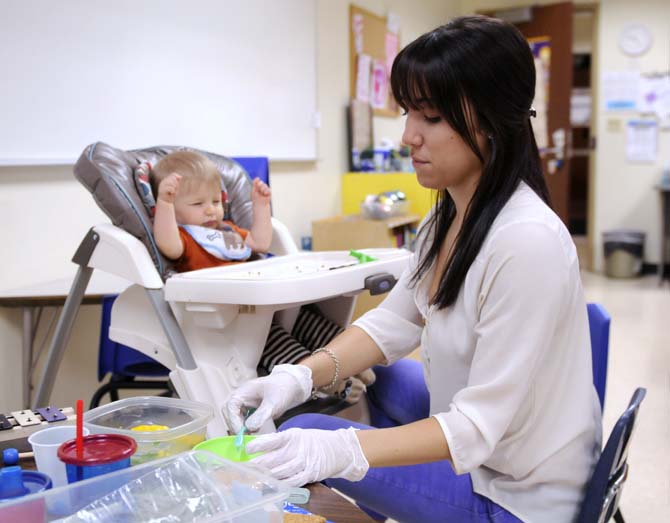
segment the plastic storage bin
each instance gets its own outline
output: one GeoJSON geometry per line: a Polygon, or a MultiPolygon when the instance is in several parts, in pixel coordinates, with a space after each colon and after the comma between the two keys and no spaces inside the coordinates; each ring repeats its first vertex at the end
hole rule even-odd
{"type": "Polygon", "coordinates": [[[137,443],[137,450],[131,459],[131,464],[136,465],[152,460],[166,457],[190,450],[197,444],[205,440],[206,434],[206,426],[213,416],[213,408],[203,403],[182,400],[180,399],[148,396],[124,399],[92,409],[84,414],[84,424],[92,434],[120,434],[132,437],[137,443]]]}
{"type": "Polygon", "coordinates": [[[233,463],[208,452],[192,451],[178,455],[129,468],[0,504],[0,522],[24,521],[31,523],[97,523],[120,522],[147,523],[168,520],[172,523],[281,523],[283,519],[283,503],[289,496],[290,488],[285,484],[246,464],[233,463]]]}
{"type": "Polygon", "coordinates": [[[603,246],[605,262],[605,272],[607,276],[614,278],[629,278],[637,276],[641,273],[644,251],[645,233],[641,231],[627,230],[618,230],[608,231],[603,233],[603,246]]]}

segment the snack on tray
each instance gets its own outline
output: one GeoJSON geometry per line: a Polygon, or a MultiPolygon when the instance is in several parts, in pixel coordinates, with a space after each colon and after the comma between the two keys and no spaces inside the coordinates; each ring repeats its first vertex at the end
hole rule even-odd
{"type": "Polygon", "coordinates": [[[289,513],[285,512],[283,522],[286,523],[327,523],[327,521],[324,517],[316,515],[309,515],[289,513]]]}

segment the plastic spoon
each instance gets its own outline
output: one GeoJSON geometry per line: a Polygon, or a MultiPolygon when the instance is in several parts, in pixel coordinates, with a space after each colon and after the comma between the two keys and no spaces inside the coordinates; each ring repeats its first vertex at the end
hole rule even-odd
{"type": "Polygon", "coordinates": [[[257,410],[254,408],[248,408],[244,417],[245,421],[240,429],[237,433],[234,442],[235,447],[238,451],[238,455],[240,455],[243,449],[244,439],[244,435],[247,430],[246,425],[246,421],[251,414],[257,410]]]}
{"type": "Polygon", "coordinates": [[[244,435],[246,431],[246,427],[244,424],[237,433],[235,439],[234,444],[239,453],[242,449],[243,444],[244,440],[244,435]]]}

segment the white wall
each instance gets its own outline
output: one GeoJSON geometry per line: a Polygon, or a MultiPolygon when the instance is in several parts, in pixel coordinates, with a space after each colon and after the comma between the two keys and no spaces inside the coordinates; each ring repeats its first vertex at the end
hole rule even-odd
{"type": "MultiPolygon", "coordinates": [[[[89,226],[106,220],[86,190],[72,177],[71,166],[28,166],[24,167],[0,167],[0,242],[6,249],[0,272],[0,290],[21,286],[74,274],[75,266],[69,261],[89,226]]],[[[348,0],[318,0],[317,44],[318,48],[318,104],[321,114],[321,126],[318,139],[318,161],[302,163],[272,162],[271,169],[274,209],[275,215],[289,227],[296,239],[311,233],[311,220],[338,214],[340,207],[340,175],[347,170],[345,110],[349,96],[348,0]]],[[[96,385],[97,338],[99,307],[86,306],[77,321],[52,398],[55,406],[73,405],[78,397],[88,399],[96,385]]],[[[357,5],[383,16],[390,9],[401,17],[401,42],[406,43],[457,14],[459,1],[421,0],[406,3],[401,0],[358,0],[357,5]]],[[[0,383],[0,412],[14,410],[20,402],[20,312],[0,307],[0,360],[16,373],[5,372],[0,383]]],[[[402,131],[402,118],[390,119],[375,118],[375,135],[399,139],[402,131]]],[[[91,143],[98,138],[92,133],[91,143]]],[[[235,151],[219,151],[231,155],[235,151]]]]}

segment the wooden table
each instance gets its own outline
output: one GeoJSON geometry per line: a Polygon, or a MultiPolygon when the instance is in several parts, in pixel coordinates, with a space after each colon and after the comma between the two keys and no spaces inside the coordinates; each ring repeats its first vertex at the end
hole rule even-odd
{"type": "Polygon", "coordinates": [[[313,513],[326,517],[326,519],[335,523],[374,523],[374,520],[367,515],[355,505],[331,489],[319,483],[308,485],[311,494],[309,503],[299,506],[313,513]]]}

